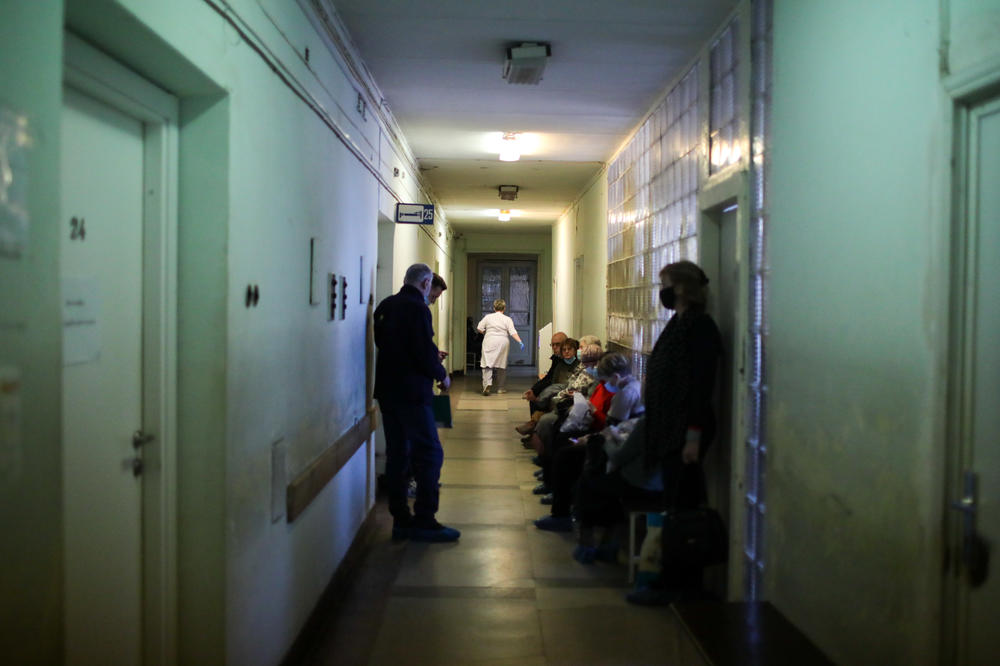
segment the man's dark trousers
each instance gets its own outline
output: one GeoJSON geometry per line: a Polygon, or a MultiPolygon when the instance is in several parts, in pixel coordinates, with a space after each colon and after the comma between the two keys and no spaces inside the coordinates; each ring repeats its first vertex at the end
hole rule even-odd
{"type": "Polygon", "coordinates": [[[439,494],[438,483],[443,460],[443,450],[439,440],[431,405],[395,402],[380,402],[387,450],[385,475],[387,486],[390,513],[397,522],[408,522],[410,515],[407,498],[408,477],[412,472],[417,488],[414,513],[417,517],[425,520],[433,518],[438,509],[439,494]]]}

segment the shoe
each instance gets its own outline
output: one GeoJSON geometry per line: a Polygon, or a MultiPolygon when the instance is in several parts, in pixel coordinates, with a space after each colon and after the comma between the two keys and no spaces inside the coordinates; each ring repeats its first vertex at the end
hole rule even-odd
{"type": "Polygon", "coordinates": [[[535,422],[529,421],[515,427],[515,430],[520,434],[526,436],[533,432],[535,428],[535,422]]]}
{"type": "Polygon", "coordinates": [[[583,564],[593,564],[597,555],[597,547],[580,544],[575,547],[575,548],[572,554],[573,559],[583,564]]]}
{"type": "Polygon", "coordinates": [[[541,530],[564,533],[573,531],[573,519],[569,516],[558,516],[548,515],[534,521],[534,525],[541,530]]]}
{"type": "Polygon", "coordinates": [[[423,542],[434,542],[436,543],[457,541],[460,537],[460,532],[459,530],[442,525],[433,519],[426,521],[418,521],[415,519],[409,529],[409,540],[423,542]]]}
{"type": "Polygon", "coordinates": [[[495,392],[498,394],[503,394],[507,393],[507,390],[505,389],[499,389],[495,392]]]}
{"type": "Polygon", "coordinates": [[[540,504],[545,505],[552,505],[554,502],[554,494],[550,493],[541,497],[540,504]]]}
{"type": "Polygon", "coordinates": [[[394,541],[403,540],[409,538],[412,524],[412,517],[409,519],[393,519],[392,538],[394,541]]]}
{"type": "Polygon", "coordinates": [[[544,481],[535,486],[532,491],[534,495],[545,495],[550,493],[552,491],[545,485],[544,481]]]}
{"type": "Polygon", "coordinates": [[[489,388],[484,388],[482,391],[482,395],[484,396],[488,396],[490,394],[489,392],[489,388]]]}
{"type": "Polygon", "coordinates": [[[544,470],[540,469],[538,469],[533,472],[534,477],[537,479],[541,480],[544,475],[544,470]]]}
{"type": "Polygon", "coordinates": [[[626,600],[630,603],[646,606],[664,606],[669,605],[680,598],[680,594],[676,589],[668,588],[657,588],[645,586],[638,586],[626,595],[626,600]]]}
{"type": "Polygon", "coordinates": [[[532,457],[531,462],[537,466],[542,468],[542,462],[539,456],[537,455],[532,457]]]}

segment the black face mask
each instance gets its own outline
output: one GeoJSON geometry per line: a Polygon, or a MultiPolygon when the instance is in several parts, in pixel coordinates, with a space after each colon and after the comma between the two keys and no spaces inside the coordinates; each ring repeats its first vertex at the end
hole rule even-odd
{"type": "Polygon", "coordinates": [[[662,288],[659,293],[661,303],[666,309],[675,310],[676,300],[673,286],[662,288]]]}

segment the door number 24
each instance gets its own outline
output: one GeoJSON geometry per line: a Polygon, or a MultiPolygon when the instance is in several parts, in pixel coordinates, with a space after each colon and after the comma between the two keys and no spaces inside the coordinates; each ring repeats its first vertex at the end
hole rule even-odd
{"type": "Polygon", "coordinates": [[[75,240],[84,241],[86,236],[85,219],[81,217],[72,217],[70,221],[70,239],[75,240]]]}

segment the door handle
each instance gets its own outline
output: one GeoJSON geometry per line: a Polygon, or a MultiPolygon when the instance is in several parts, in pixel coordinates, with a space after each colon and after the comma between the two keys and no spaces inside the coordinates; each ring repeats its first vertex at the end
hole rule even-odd
{"type": "Polygon", "coordinates": [[[975,520],[977,512],[976,489],[976,474],[970,470],[966,470],[963,475],[963,495],[959,500],[950,502],[950,508],[962,513],[962,558],[970,584],[973,588],[981,586],[988,576],[989,548],[985,541],[976,532],[975,520]]]}
{"type": "Polygon", "coordinates": [[[133,448],[138,449],[142,447],[142,446],[155,440],[155,436],[144,432],[141,430],[137,430],[133,433],[132,440],[133,448]]]}

